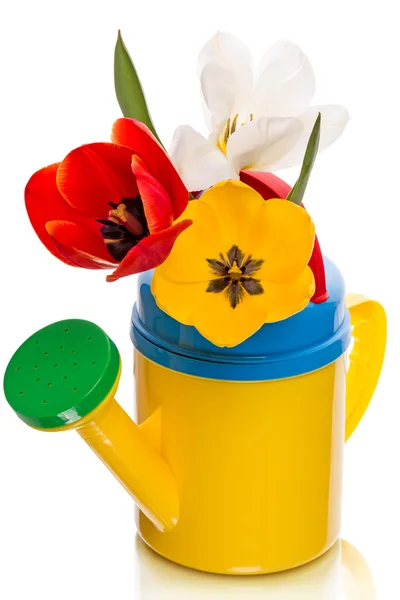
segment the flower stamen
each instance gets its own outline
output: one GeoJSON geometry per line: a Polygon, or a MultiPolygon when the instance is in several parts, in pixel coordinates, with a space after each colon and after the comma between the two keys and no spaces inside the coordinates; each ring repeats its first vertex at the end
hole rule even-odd
{"type": "Polygon", "coordinates": [[[232,122],[232,124],[230,128],[230,134],[232,135],[236,130],[237,123],[238,117],[240,115],[236,114],[232,122]]]}
{"type": "Polygon", "coordinates": [[[99,219],[97,220],[102,226],[100,230],[108,250],[112,257],[119,262],[126,256],[130,249],[136,245],[145,237],[149,235],[149,230],[142,202],[140,196],[133,198],[123,198],[119,204],[114,203],[110,203],[111,210],[109,212],[108,219],[99,219]]]}
{"type": "MultiPolygon", "coordinates": [[[[226,155],[227,145],[230,136],[234,134],[237,129],[237,125],[239,116],[237,113],[233,118],[234,119],[228,118],[223,128],[219,137],[217,145],[222,152],[226,155]]],[[[250,113],[249,119],[250,123],[254,118],[253,113],[250,113]]],[[[240,126],[246,125],[246,122],[241,122],[240,126]]]]}
{"type": "Polygon", "coordinates": [[[238,266],[236,260],[234,260],[233,265],[229,270],[228,272],[229,274],[231,279],[235,281],[240,281],[243,275],[242,271],[238,266]]]}
{"type": "Polygon", "coordinates": [[[211,273],[217,277],[210,281],[206,291],[210,293],[219,293],[224,292],[233,310],[246,296],[245,292],[250,296],[263,294],[264,290],[259,280],[251,276],[261,268],[264,261],[263,259],[253,259],[250,254],[246,259],[244,254],[237,245],[233,245],[226,254],[220,253],[218,259],[206,259],[211,269],[211,273]]]}
{"type": "Polygon", "coordinates": [[[118,224],[122,224],[130,231],[135,235],[139,236],[143,234],[143,226],[140,221],[127,211],[127,207],[124,203],[120,203],[116,209],[109,210],[109,219],[118,224]]]}

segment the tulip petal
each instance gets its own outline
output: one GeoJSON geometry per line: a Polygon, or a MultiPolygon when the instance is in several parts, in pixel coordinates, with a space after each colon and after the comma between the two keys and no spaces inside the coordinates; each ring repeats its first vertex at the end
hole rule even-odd
{"type": "Polygon", "coordinates": [[[250,186],[255,190],[266,200],[273,198],[286,198],[292,188],[284,181],[275,175],[268,172],[246,171],[240,171],[240,180],[244,183],[250,186]]]}
{"type": "Polygon", "coordinates": [[[131,249],[115,271],[106,278],[108,282],[113,282],[120,278],[152,269],[163,263],[169,255],[178,236],[193,223],[191,220],[182,220],[167,229],[146,237],[131,249]]]}
{"type": "Polygon", "coordinates": [[[298,277],[309,261],[313,248],[315,236],[315,227],[309,215],[305,209],[283,199],[271,199],[263,203],[253,219],[252,226],[249,230],[245,246],[248,252],[256,258],[264,257],[264,264],[256,275],[261,279],[276,282],[286,282],[298,277]]]}
{"type": "Polygon", "coordinates": [[[260,64],[260,73],[255,87],[254,110],[255,114],[262,116],[284,117],[298,114],[308,107],[314,95],[316,86],[314,72],[308,59],[302,51],[296,44],[285,41],[281,41],[272,45],[266,52],[260,64]]]}
{"type": "MultiPolygon", "coordinates": [[[[289,185],[277,176],[269,172],[243,171],[240,173],[241,181],[252,187],[266,200],[273,198],[286,198],[291,189],[289,185]]],[[[328,297],[326,282],[325,269],[321,251],[317,236],[315,236],[313,251],[309,261],[309,265],[314,274],[315,282],[315,293],[311,300],[313,303],[320,303],[326,301],[328,297]]]]}
{"type": "Polygon", "coordinates": [[[207,292],[208,284],[203,282],[175,283],[163,277],[157,268],[152,283],[152,292],[159,307],[173,318],[186,325],[192,325],[207,339],[215,345],[221,347],[232,347],[242,342],[258,330],[265,322],[267,315],[265,308],[262,303],[258,301],[258,296],[251,296],[244,291],[245,297],[233,310],[225,291],[218,293],[207,292]]]}
{"type": "Polygon", "coordinates": [[[170,156],[186,186],[190,191],[203,190],[223,180],[232,179],[237,179],[238,175],[232,168],[223,152],[211,141],[205,138],[190,126],[185,125],[178,128],[175,132],[170,151],[170,156]]]}
{"type": "Polygon", "coordinates": [[[145,125],[133,119],[121,118],[114,123],[112,130],[112,141],[117,144],[129,147],[134,154],[140,157],[151,174],[167,192],[170,198],[173,210],[174,220],[178,218],[186,208],[188,201],[188,192],[179,175],[165,151],[145,125]]]}
{"type": "MultiPolygon", "coordinates": [[[[243,251],[246,246],[249,233],[249,229],[258,210],[266,204],[261,196],[254,190],[240,181],[232,180],[220,182],[205,192],[197,202],[201,205],[208,204],[214,211],[220,232],[221,239],[223,245],[219,248],[219,252],[226,253],[235,244],[243,251]]],[[[207,230],[205,229],[202,222],[198,227],[203,227],[203,231],[207,230]]],[[[195,216],[194,221],[195,228],[197,219],[195,216]]],[[[217,258],[217,256],[210,256],[207,258],[217,258]]]]}
{"type": "Polygon", "coordinates": [[[221,347],[232,347],[244,341],[256,332],[266,321],[267,313],[263,304],[259,299],[263,296],[250,296],[246,291],[243,300],[234,309],[230,306],[229,301],[225,292],[215,293],[203,293],[198,302],[193,307],[191,315],[193,324],[201,334],[215,345],[221,347]]]}
{"type": "Polygon", "coordinates": [[[303,132],[300,138],[290,152],[268,166],[268,169],[259,169],[262,170],[278,170],[291,167],[302,163],[309,138],[314,125],[319,113],[321,113],[321,124],[319,148],[319,152],[325,149],[338,139],[343,132],[349,120],[349,115],[346,108],[336,105],[311,106],[297,117],[303,122],[303,132]]]}
{"type": "Polygon", "coordinates": [[[128,148],[108,143],[94,143],[82,146],[70,152],[60,164],[57,175],[57,185],[61,193],[70,205],[95,219],[106,218],[110,209],[109,203],[119,204],[125,198],[135,198],[138,192],[135,178],[131,169],[131,163],[132,151],[128,148]]]}
{"type": "Polygon", "coordinates": [[[235,133],[229,138],[227,145],[227,157],[238,174],[242,170],[270,170],[269,165],[280,160],[294,148],[301,138],[303,131],[303,124],[298,118],[267,118],[263,117],[255,120],[237,129],[235,133]]]}
{"type": "Polygon", "coordinates": [[[167,260],[157,268],[157,273],[163,278],[177,283],[192,282],[202,282],[205,290],[212,275],[207,259],[218,258],[220,252],[228,250],[222,240],[220,226],[213,207],[200,199],[190,202],[183,216],[193,221],[193,225],[184,232],[177,238],[172,251],[167,260]],[[204,249],[202,253],[195,251],[200,248],[204,249]]]}
{"type": "Polygon", "coordinates": [[[256,297],[262,304],[266,312],[266,322],[274,322],[283,320],[303,310],[308,304],[314,293],[315,287],[314,277],[311,269],[307,266],[300,274],[297,278],[287,283],[275,283],[261,279],[261,283],[264,289],[264,293],[256,297]]]}
{"type": "Polygon", "coordinates": [[[207,63],[202,71],[200,77],[202,96],[204,102],[211,115],[212,121],[212,131],[219,132],[225,123],[234,111],[235,99],[235,78],[231,71],[216,63],[207,63]]]}
{"type": "Polygon", "coordinates": [[[105,269],[110,269],[116,265],[107,264],[100,261],[94,256],[79,251],[74,248],[69,246],[65,246],[54,240],[54,242],[60,254],[66,259],[70,261],[71,265],[76,267],[94,270],[105,269]]]}
{"type": "Polygon", "coordinates": [[[145,164],[137,155],[132,155],[132,170],[135,176],[138,189],[143,205],[146,218],[150,233],[154,233],[170,227],[173,222],[173,212],[170,198],[163,186],[155,179],[147,169],[145,164]]]}
{"type": "Polygon", "coordinates": [[[46,223],[46,230],[53,240],[59,251],[69,260],[77,266],[95,269],[108,268],[114,268],[117,264],[108,252],[106,245],[102,238],[92,233],[83,227],[75,223],[62,220],[55,220],[46,223]]]}
{"type": "Polygon", "coordinates": [[[33,228],[41,241],[51,253],[62,261],[72,266],[77,266],[73,262],[60,253],[52,238],[48,233],[46,229],[46,222],[56,219],[63,219],[76,221],[81,217],[64,199],[58,190],[56,183],[56,177],[58,168],[60,163],[55,163],[36,172],[30,179],[25,189],[25,202],[28,215],[33,228]]]}
{"type": "MultiPolygon", "coordinates": [[[[211,63],[222,67],[226,70],[230,71],[234,82],[234,95],[235,101],[232,108],[233,114],[246,112],[250,110],[250,103],[253,90],[253,64],[250,52],[246,45],[233,35],[225,32],[217,32],[205,45],[201,51],[198,58],[197,69],[200,78],[205,67],[211,63]]],[[[213,93],[214,99],[218,96],[222,98],[226,97],[226,78],[214,80],[215,90],[213,93]]]]}
{"type": "Polygon", "coordinates": [[[207,282],[185,282],[177,283],[171,281],[160,274],[157,268],[156,275],[153,277],[151,289],[154,297],[159,308],[184,325],[193,325],[192,319],[191,315],[207,287],[207,282]]]}

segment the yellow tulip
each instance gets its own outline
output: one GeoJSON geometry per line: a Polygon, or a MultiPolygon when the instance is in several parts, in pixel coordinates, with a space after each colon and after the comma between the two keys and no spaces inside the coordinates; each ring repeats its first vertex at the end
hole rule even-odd
{"type": "Polygon", "coordinates": [[[173,318],[186,325],[194,326],[204,337],[217,346],[233,347],[250,337],[265,323],[283,320],[300,311],[307,305],[315,290],[314,278],[308,263],[314,245],[315,229],[309,215],[303,208],[283,199],[264,200],[256,191],[241,182],[234,180],[219,183],[204,193],[199,200],[190,202],[181,219],[193,219],[193,225],[179,236],[169,256],[163,264],[156,268],[152,284],[152,291],[158,306],[173,318]]]}

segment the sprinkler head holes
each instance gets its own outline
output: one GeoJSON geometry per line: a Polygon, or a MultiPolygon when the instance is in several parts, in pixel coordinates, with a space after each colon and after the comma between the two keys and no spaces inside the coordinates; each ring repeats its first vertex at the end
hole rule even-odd
{"type": "Polygon", "coordinates": [[[4,378],[4,391],[10,405],[22,420],[31,426],[43,429],[51,429],[75,423],[90,412],[103,401],[114,385],[120,370],[120,358],[116,346],[103,330],[89,321],[75,319],[57,322],[38,331],[24,342],[15,353],[9,363],[4,378]]]}

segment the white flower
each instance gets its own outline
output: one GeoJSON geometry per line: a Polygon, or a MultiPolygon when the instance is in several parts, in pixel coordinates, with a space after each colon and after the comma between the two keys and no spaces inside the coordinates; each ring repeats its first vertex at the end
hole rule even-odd
{"type": "Polygon", "coordinates": [[[198,69],[205,115],[210,134],[208,140],[188,125],[181,126],[176,130],[170,151],[172,159],[186,186],[192,191],[205,189],[221,180],[238,179],[240,170],[275,171],[301,163],[312,128],[319,112],[322,112],[320,151],[329,146],[340,136],[349,119],[347,109],[336,105],[310,106],[315,90],[315,77],[309,61],[299,47],[292,43],[284,41],[273,44],[266,52],[260,63],[258,78],[254,79],[251,56],[248,48],[236,37],[227,33],[218,33],[203,47],[198,60],[198,69]]]}

